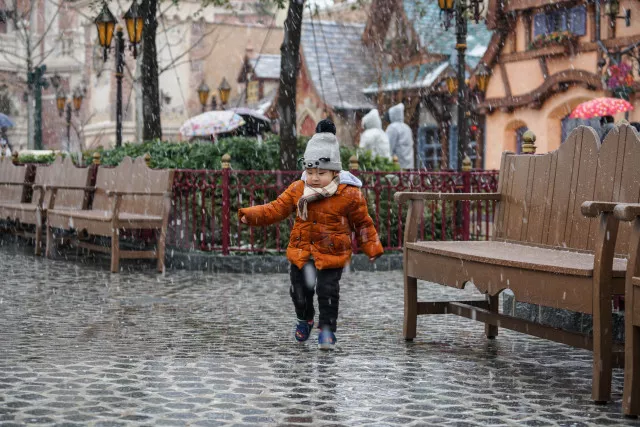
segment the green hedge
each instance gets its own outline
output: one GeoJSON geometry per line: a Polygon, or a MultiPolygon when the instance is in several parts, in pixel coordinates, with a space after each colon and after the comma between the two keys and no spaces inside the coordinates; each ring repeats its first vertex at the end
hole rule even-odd
{"type": "MultiPolygon", "coordinates": [[[[280,145],[278,136],[269,136],[262,143],[258,143],[257,138],[241,137],[224,138],[215,143],[209,141],[185,142],[176,143],[157,141],[150,141],[139,144],[127,143],[121,147],[107,150],[102,149],[87,151],[82,154],[86,162],[90,161],[94,152],[99,151],[101,155],[103,165],[116,165],[126,156],[135,157],[142,156],[148,152],[151,156],[151,165],[155,168],[202,169],[221,169],[221,156],[227,152],[231,157],[231,167],[236,170],[278,170],[280,166],[279,157],[280,145]]],[[[358,154],[360,170],[394,171],[399,169],[389,160],[373,156],[368,152],[358,154]]],[[[51,163],[55,158],[54,154],[40,156],[26,155],[18,157],[22,163],[51,163]]],[[[357,152],[354,148],[341,147],[341,159],[345,170],[349,169],[349,158],[357,152]]],[[[308,138],[298,138],[298,157],[302,157],[308,138]]]]}

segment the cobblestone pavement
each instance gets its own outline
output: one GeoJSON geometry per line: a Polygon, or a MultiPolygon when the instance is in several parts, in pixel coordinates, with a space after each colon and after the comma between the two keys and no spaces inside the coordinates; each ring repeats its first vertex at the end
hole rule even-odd
{"type": "MultiPolygon", "coordinates": [[[[309,342],[300,345],[293,341],[293,317],[286,275],[240,275],[174,271],[161,276],[140,267],[112,276],[105,265],[91,266],[73,262],[39,259],[4,246],[0,251],[0,426],[37,424],[114,426],[119,425],[190,426],[240,425],[530,425],[534,426],[639,425],[621,416],[622,372],[616,370],[613,387],[613,403],[597,407],[590,402],[591,353],[502,330],[496,341],[486,341],[482,324],[451,316],[420,317],[418,338],[411,344],[401,338],[403,292],[401,272],[353,273],[343,275],[337,351],[327,354],[316,350],[316,331],[309,342]]],[[[444,297],[445,288],[421,283],[420,296],[444,297]]]]}

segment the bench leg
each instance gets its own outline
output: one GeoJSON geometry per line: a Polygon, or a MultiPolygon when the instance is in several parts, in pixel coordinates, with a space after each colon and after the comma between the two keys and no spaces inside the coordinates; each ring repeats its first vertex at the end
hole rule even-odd
{"type": "Polygon", "coordinates": [[[50,257],[52,252],[54,249],[54,241],[52,232],[52,228],[47,224],[46,229],[46,240],[45,253],[45,257],[50,257]]]}
{"type": "MultiPolygon", "coordinates": [[[[640,415],[640,327],[633,326],[625,330],[632,332],[625,335],[625,361],[624,382],[623,407],[624,416],[636,416],[640,415]]],[[[631,313],[627,313],[629,318],[624,321],[632,323],[631,313]]]]}
{"type": "Polygon", "coordinates": [[[412,340],[416,337],[417,319],[417,279],[405,275],[404,304],[404,317],[403,334],[406,340],[412,340]]]}
{"type": "Polygon", "coordinates": [[[111,272],[116,274],[119,270],[119,260],[120,256],[119,243],[119,231],[116,227],[112,228],[111,243],[111,272]]]}
{"type": "MultiPolygon", "coordinates": [[[[489,306],[489,311],[498,314],[499,312],[499,294],[494,296],[487,295],[487,299],[489,306]]],[[[487,338],[492,339],[496,338],[498,334],[498,326],[495,325],[485,324],[485,334],[487,338]]]]}
{"type": "Polygon", "coordinates": [[[157,245],[157,268],[158,272],[164,272],[165,264],[164,266],[165,258],[166,234],[166,229],[161,228],[158,232],[157,245]]]}
{"type": "Polygon", "coordinates": [[[594,301],[593,326],[593,367],[592,400],[597,403],[605,403],[610,400],[613,356],[612,351],[613,346],[612,327],[611,298],[609,293],[604,294],[608,297],[594,301]]]}
{"type": "Polygon", "coordinates": [[[35,254],[36,256],[40,256],[42,251],[41,249],[42,243],[42,216],[39,214],[36,215],[35,244],[35,254]]]}

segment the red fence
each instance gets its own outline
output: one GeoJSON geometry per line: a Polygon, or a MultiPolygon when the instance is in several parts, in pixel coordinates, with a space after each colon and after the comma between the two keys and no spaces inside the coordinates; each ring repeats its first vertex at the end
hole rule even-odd
{"type": "MultiPolygon", "coordinates": [[[[171,216],[168,243],[177,248],[207,251],[219,251],[226,255],[232,252],[269,252],[278,253],[285,252],[293,222],[293,216],[279,224],[259,228],[249,227],[238,221],[237,212],[238,208],[266,203],[276,199],[293,181],[300,178],[301,171],[234,171],[230,169],[217,170],[176,170],[174,185],[174,203],[171,216]]],[[[370,215],[373,219],[384,247],[388,250],[401,249],[403,234],[403,208],[392,199],[397,191],[423,191],[447,193],[460,192],[487,193],[496,191],[498,171],[458,172],[436,172],[426,171],[404,172],[370,172],[352,171],[363,183],[362,190],[368,202],[370,215]]],[[[427,202],[419,230],[422,240],[483,240],[489,238],[495,205],[494,201],[462,202],[427,202]]]]}

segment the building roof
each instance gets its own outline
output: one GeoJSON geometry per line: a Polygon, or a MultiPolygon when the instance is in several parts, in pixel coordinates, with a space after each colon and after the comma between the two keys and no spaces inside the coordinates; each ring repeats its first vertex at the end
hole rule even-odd
{"type": "MultiPolygon", "coordinates": [[[[441,55],[449,59],[445,61],[424,63],[420,65],[409,65],[403,68],[395,68],[383,76],[383,83],[380,90],[375,82],[362,91],[367,94],[372,94],[381,91],[396,91],[402,89],[426,89],[436,82],[449,65],[455,69],[458,61],[457,51],[455,50],[456,40],[454,27],[446,31],[441,24],[440,10],[436,1],[429,0],[402,1],[405,14],[420,39],[420,45],[430,54],[441,55]]],[[[473,69],[477,66],[488,47],[493,33],[486,26],[484,22],[477,24],[468,20],[467,49],[465,53],[465,60],[467,67],[473,69]]]]}
{"type": "Polygon", "coordinates": [[[249,58],[249,64],[253,70],[256,78],[261,79],[274,79],[278,80],[280,77],[280,68],[281,56],[272,54],[261,54],[254,58],[249,58]]]}
{"type": "MultiPolygon", "coordinates": [[[[454,25],[446,31],[441,24],[441,12],[437,2],[432,0],[402,1],[405,14],[413,26],[420,39],[421,46],[430,53],[435,54],[450,55],[455,51],[456,39],[454,25]]],[[[469,65],[475,66],[486,50],[489,44],[493,32],[487,28],[484,20],[477,24],[472,21],[468,21],[467,47],[466,54],[469,59],[469,65]]]]}
{"type": "Polygon", "coordinates": [[[326,104],[332,108],[353,110],[374,108],[374,106],[361,90],[375,81],[375,69],[368,56],[362,41],[362,36],[365,26],[360,24],[351,24],[312,20],[303,21],[301,40],[301,48],[309,75],[317,92],[326,104]]]}
{"type": "Polygon", "coordinates": [[[436,82],[449,65],[449,61],[434,62],[417,65],[412,65],[399,69],[395,69],[383,76],[382,86],[379,90],[377,82],[363,90],[365,94],[373,94],[379,91],[385,92],[390,91],[396,91],[402,89],[417,89],[428,88],[436,82]]]}

